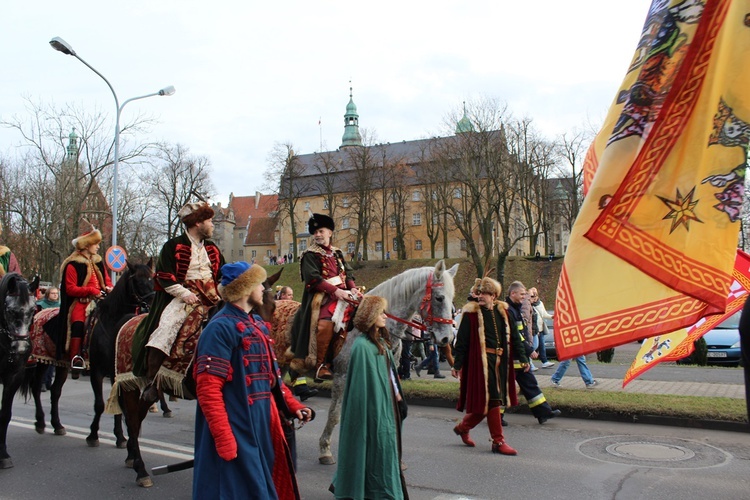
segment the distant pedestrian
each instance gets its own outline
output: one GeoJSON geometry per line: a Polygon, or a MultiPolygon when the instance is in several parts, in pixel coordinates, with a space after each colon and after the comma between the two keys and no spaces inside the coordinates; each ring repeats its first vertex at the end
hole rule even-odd
{"type": "MultiPolygon", "coordinates": [[[[586,363],[586,357],[583,355],[575,358],[581,378],[582,378],[585,384],[586,388],[592,388],[598,384],[598,383],[593,377],[586,363]]],[[[551,378],[553,386],[560,387],[560,382],[570,365],[572,360],[568,359],[560,363],[551,378]]]]}
{"type": "Polygon", "coordinates": [[[530,302],[537,314],[536,321],[537,321],[538,337],[538,349],[539,359],[542,363],[542,368],[551,368],[555,363],[548,360],[546,352],[546,347],[544,341],[545,336],[549,334],[549,329],[545,320],[553,318],[552,314],[548,312],[540,298],[537,288],[533,287],[528,290],[530,302]]]}

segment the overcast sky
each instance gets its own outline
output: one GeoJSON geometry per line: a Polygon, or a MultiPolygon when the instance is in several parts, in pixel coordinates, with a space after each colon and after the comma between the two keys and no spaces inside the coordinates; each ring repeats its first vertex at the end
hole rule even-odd
{"type": "MultiPolygon", "coordinates": [[[[210,158],[218,201],[226,202],[230,192],[246,196],[261,188],[269,154],[276,142],[291,142],[301,154],[320,150],[321,135],[325,150],[339,147],[351,79],[361,127],[373,132],[381,143],[418,139],[444,132],[444,118],[467,100],[490,97],[505,101],[516,117],[531,117],[539,130],[551,138],[567,130],[602,121],[633,55],[651,0],[632,0],[617,3],[599,0],[382,1],[378,2],[216,0],[212,1],[129,1],[6,1],[0,16],[0,118],[25,114],[24,96],[42,102],[71,103],[115,113],[113,96],[100,78],[74,58],[52,50],[48,40],[59,35],[111,82],[121,101],[172,85],[178,90],[173,97],[148,99],[127,104],[122,121],[140,111],[159,117],[150,139],[183,144],[194,154],[210,158]]],[[[21,138],[0,128],[0,153],[9,153],[21,138]]]]}

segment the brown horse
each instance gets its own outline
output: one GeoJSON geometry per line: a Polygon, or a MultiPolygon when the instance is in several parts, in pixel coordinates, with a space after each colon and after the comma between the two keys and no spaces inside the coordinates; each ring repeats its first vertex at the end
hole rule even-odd
{"type": "MultiPolygon", "coordinates": [[[[143,314],[132,318],[122,326],[117,337],[115,364],[116,378],[105,410],[109,413],[122,413],[125,418],[128,434],[126,465],[136,470],[136,481],[139,486],[148,487],[153,486],[153,481],[148,473],[140,451],[139,440],[142,422],[148,413],[150,404],[141,399],[141,390],[150,382],[144,377],[135,376],[132,371],[133,363],[131,350],[133,335],[137,326],[147,316],[143,314]]],[[[171,387],[162,387],[165,393],[186,399],[195,399],[195,385],[192,375],[192,363],[194,352],[201,332],[181,343],[179,337],[172,349],[171,355],[181,354],[179,360],[169,356],[164,363],[173,366],[179,365],[187,367],[184,371],[184,377],[171,387]]],[[[284,269],[266,279],[264,283],[263,307],[258,312],[266,321],[271,318],[275,309],[275,297],[272,288],[284,269]]],[[[218,306],[205,317],[203,326],[218,308],[218,306]]]]}

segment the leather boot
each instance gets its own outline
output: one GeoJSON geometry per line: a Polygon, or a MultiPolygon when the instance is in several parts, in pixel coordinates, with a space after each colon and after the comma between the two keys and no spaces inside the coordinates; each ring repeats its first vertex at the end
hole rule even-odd
{"type": "Polygon", "coordinates": [[[470,447],[475,447],[475,442],[471,438],[469,434],[470,430],[472,429],[484,418],[482,414],[470,414],[465,415],[461,423],[458,424],[453,430],[456,435],[460,436],[464,444],[470,447]]]}
{"type": "Polygon", "coordinates": [[[82,342],[82,338],[78,337],[72,337],[70,341],[70,346],[69,351],[71,370],[71,375],[72,379],[78,379],[81,371],[85,369],[85,360],[81,357],[80,352],[82,342]]]}
{"type": "Polygon", "coordinates": [[[333,374],[328,363],[326,363],[326,355],[334,334],[333,329],[333,322],[321,320],[322,321],[318,321],[317,330],[317,359],[316,363],[317,367],[317,371],[315,376],[315,380],[333,380],[333,374]]]}
{"type": "Polygon", "coordinates": [[[317,389],[310,389],[306,381],[305,377],[300,377],[292,382],[292,390],[294,395],[300,398],[301,401],[305,402],[308,398],[316,396],[318,392],[317,389]]]}
{"type": "Polygon", "coordinates": [[[488,425],[492,439],[492,452],[507,455],[517,455],[517,451],[507,444],[504,439],[503,430],[501,421],[502,417],[501,409],[498,407],[490,409],[487,417],[488,425]]]}

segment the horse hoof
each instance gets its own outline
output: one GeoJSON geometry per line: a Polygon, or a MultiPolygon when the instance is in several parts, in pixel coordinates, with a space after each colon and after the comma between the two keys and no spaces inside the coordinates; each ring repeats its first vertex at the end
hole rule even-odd
{"type": "Polygon", "coordinates": [[[172,411],[166,411],[164,412],[163,413],[163,417],[166,418],[173,418],[173,414],[172,411]]]}
{"type": "Polygon", "coordinates": [[[45,427],[43,426],[35,426],[35,429],[38,434],[44,434],[45,432],[45,427]]]}
{"type": "Polygon", "coordinates": [[[0,459],[0,469],[7,469],[12,468],[15,466],[10,458],[2,458],[4,459],[0,459]]]}
{"type": "Polygon", "coordinates": [[[127,441],[125,440],[121,440],[123,441],[117,441],[116,444],[116,448],[120,449],[124,449],[127,448],[127,441]]]}
{"type": "Polygon", "coordinates": [[[98,447],[99,445],[99,440],[96,438],[91,438],[87,437],[86,440],[87,445],[90,447],[98,447]]]}
{"type": "Polygon", "coordinates": [[[65,428],[63,427],[59,428],[54,430],[54,435],[61,436],[67,435],[66,434],[67,432],[65,428]]]}
{"type": "Polygon", "coordinates": [[[131,470],[134,466],[134,459],[126,459],[125,464],[126,468],[131,468],[131,470]]]}
{"type": "Polygon", "coordinates": [[[137,484],[142,487],[147,488],[148,488],[153,486],[153,482],[149,475],[145,477],[137,479],[137,484]]]}
{"type": "Polygon", "coordinates": [[[319,457],[319,463],[325,465],[332,465],[336,464],[336,460],[331,456],[321,456],[323,457],[319,457]]]}

